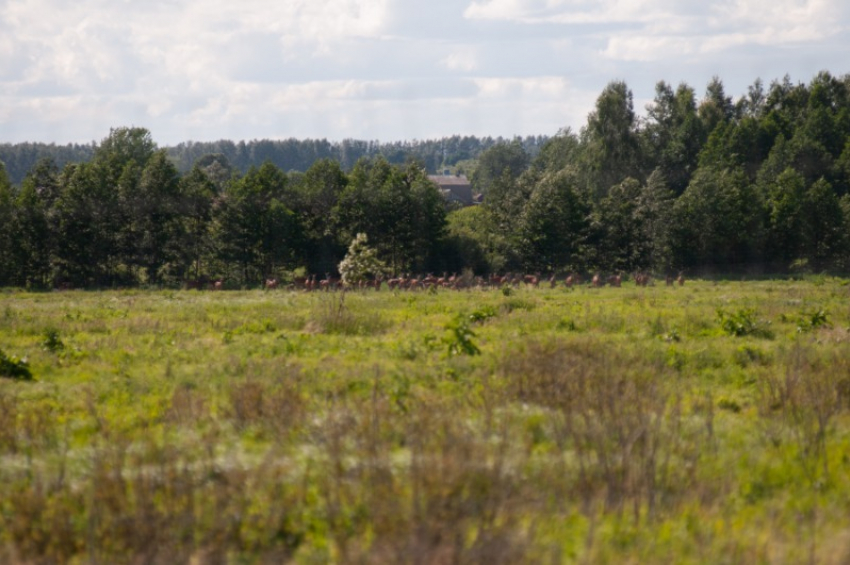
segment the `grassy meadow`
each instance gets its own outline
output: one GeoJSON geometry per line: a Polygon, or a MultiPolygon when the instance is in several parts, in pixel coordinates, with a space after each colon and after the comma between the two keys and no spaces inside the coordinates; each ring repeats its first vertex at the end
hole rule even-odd
{"type": "Polygon", "coordinates": [[[623,287],[402,292],[178,291],[0,292],[0,562],[7,563],[672,563],[847,563],[850,559],[850,286],[845,279],[815,277],[793,281],[687,281],[684,286],[623,287]]]}

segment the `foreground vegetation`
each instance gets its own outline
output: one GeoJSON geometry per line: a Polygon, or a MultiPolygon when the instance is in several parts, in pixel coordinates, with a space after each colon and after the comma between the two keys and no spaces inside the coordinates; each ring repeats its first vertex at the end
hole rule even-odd
{"type": "Polygon", "coordinates": [[[562,288],[413,293],[361,292],[336,293],[154,291],[1,293],[0,308],[0,562],[378,562],[845,563],[850,555],[850,288],[846,279],[810,278],[802,281],[688,282],[682,287],[562,288]]]}

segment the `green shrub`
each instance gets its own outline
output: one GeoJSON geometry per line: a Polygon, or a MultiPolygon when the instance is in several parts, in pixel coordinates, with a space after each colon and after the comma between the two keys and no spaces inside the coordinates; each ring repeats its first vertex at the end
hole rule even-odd
{"type": "Polygon", "coordinates": [[[33,377],[26,359],[19,359],[14,356],[8,356],[0,349],[0,376],[17,380],[32,380],[33,377]]]}
{"type": "Polygon", "coordinates": [[[797,333],[806,333],[822,327],[829,327],[828,313],[822,309],[818,309],[810,312],[802,312],[797,320],[797,333]]]}
{"type": "Polygon", "coordinates": [[[717,309],[718,321],[724,333],[730,336],[736,337],[751,336],[767,338],[772,338],[773,334],[769,329],[770,322],[757,319],[755,309],[749,308],[743,308],[733,313],[726,312],[721,309],[717,309]]]}
{"type": "Polygon", "coordinates": [[[445,326],[447,331],[443,339],[443,343],[447,346],[447,356],[466,355],[479,355],[481,352],[477,345],[471,339],[477,335],[469,328],[468,322],[464,318],[459,316],[445,326]]]}
{"type": "Polygon", "coordinates": [[[480,323],[497,316],[497,311],[493,306],[489,305],[485,305],[480,308],[472,312],[469,316],[470,322],[475,323],[480,323]]]}
{"type": "Polygon", "coordinates": [[[65,346],[56,328],[48,328],[43,331],[42,347],[47,351],[55,353],[64,349],[65,346]]]}

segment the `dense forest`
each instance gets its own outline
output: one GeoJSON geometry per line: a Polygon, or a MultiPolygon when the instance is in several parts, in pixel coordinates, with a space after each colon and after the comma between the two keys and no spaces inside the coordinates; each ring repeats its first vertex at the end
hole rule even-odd
{"type": "Polygon", "coordinates": [[[607,272],[770,273],[845,271],[850,269],[850,79],[821,72],[807,84],[775,79],[768,87],[757,79],[737,101],[727,95],[720,78],[711,79],[701,99],[690,85],[659,82],[643,117],[635,113],[632,91],[621,81],[606,85],[581,131],[562,130],[555,137],[500,140],[453,137],[438,141],[394,144],[305,142],[193,143],[160,150],[144,128],[116,128],[100,144],[54,149],[56,154],[36,160],[16,183],[26,152],[38,153],[36,146],[4,146],[2,156],[15,155],[12,175],[0,168],[0,285],[43,287],[65,284],[76,286],[170,285],[221,278],[233,285],[254,285],[271,276],[285,278],[296,270],[306,273],[333,273],[355,235],[362,232],[392,272],[513,271],[552,273],[603,271],[607,272]],[[426,173],[457,163],[467,164],[474,189],[484,195],[484,204],[457,210],[448,206],[426,173]]]}
{"type": "MultiPolygon", "coordinates": [[[[319,160],[327,159],[338,161],[345,171],[350,171],[361,158],[383,157],[392,164],[402,164],[412,159],[421,163],[430,174],[435,174],[445,167],[454,167],[463,162],[476,159],[484,150],[507,141],[501,138],[466,136],[454,136],[433,140],[390,142],[368,141],[348,139],[340,142],[308,139],[234,141],[224,140],[209,142],[186,142],[163,149],[181,174],[188,173],[199,159],[209,155],[223,155],[232,169],[244,174],[253,166],[257,167],[268,162],[287,172],[304,172],[319,160]]],[[[21,184],[29,171],[42,159],[51,158],[60,169],[69,163],[88,162],[98,147],[96,143],[62,145],[39,143],[0,144],[0,162],[4,163],[9,180],[16,185],[21,184]]],[[[530,155],[534,156],[549,138],[542,136],[516,139],[530,155]]]]}

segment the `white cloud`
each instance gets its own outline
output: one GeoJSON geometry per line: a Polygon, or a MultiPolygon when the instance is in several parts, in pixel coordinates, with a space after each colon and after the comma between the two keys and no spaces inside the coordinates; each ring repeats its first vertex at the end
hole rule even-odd
{"type": "Polygon", "coordinates": [[[441,64],[446,68],[453,71],[459,71],[470,72],[478,69],[478,54],[476,49],[467,47],[453,52],[441,60],[441,64]]]}
{"type": "Polygon", "coordinates": [[[668,0],[474,0],[463,14],[470,19],[510,21],[523,24],[589,24],[617,26],[611,30],[593,33],[607,38],[608,44],[603,53],[609,57],[626,61],[646,61],[719,51],[749,44],[771,46],[777,46],[808,42],[817,42],[847,30],[846,10],[842,0],[731,0],[697,5],[668,0]]]}
{"type": "Polygon", "coordinates": [[[580,127],[600,90],[613,78],[637,84],[636,100],[651,96],[654,80],[705,82],[713,75],[775,78],[790,72],[805,80],[824,67],[844,73],[849,47],[842,42],[849,11],[837,0],[731,0],[690,3],[673,0],[450,0],[416,3],[403,0],[145,0],[0,0],[0,142],[32,140],[65,142],[101,139],[111,127],[130,124],[149,127],[160,144],[192,139],[279,137],[350,137],[392,139],[455,134],[505,135],[555,132],[564,125],[580,127]]]}

